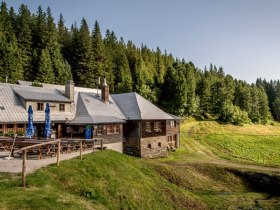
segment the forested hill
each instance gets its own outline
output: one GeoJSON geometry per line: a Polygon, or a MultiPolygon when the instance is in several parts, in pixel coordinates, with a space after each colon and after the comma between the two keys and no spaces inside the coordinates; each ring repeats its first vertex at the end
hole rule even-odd
{"type": "Polygon", "coordinates": [[[225,75],[223,68],[211,64],[207,69],[202,70],[197,68],[192,62],[176,59],[172,55],[159,49],[153,50],[144,45],[138,47],[131,41],[125,42],[123,38],[117,38],[113,31],[107,30],[104,36],[102,36],[98,22],[96,22],[91,32],[84,18],[78,26],[75,22],[69,29],[64,24],[63,15],[56,24],[49,7],[45,12],[40,6],[36,14],[31,13],[27,6],[22,5],[16,13],[12,7],[8,8],[6,3],[2,1],[0,15],[0,82],[4,82],[8,75],[8,82],[14,83],[18,80],[24,80],[58,84],[65,84],[66,80],[73,79],[77,86],[96,88],[97,77],[106,77],[110,87],[110,91],[114,93],[136,91],[168,112],[183,116],[190,115],[216,116],[221,120],[235,124],[242,124],[247,122],[264,123],[271,119],[280,120],[280,80],[268,82],[259,78],[255,84],[249,84],[244,81],[237,80],[229,75],[225,75]]]}

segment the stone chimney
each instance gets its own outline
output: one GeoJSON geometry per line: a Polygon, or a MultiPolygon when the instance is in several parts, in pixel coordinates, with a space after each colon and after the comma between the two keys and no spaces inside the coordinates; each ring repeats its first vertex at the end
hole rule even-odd
{"type": "Polygon", "coordinates": [[[104,102],[107,103],[109,102],[109,87],[106,82],[106,78],[104,78],[104,81],[101,88],[101,97],[104,102]]]}
{"type": "Polygon", "coordinates": [[[72,80],[68,80],[66,83],[65,88],[65,96],[71,100],[72,101],[74,101],[74,84],[75,84],[72,80]]]}

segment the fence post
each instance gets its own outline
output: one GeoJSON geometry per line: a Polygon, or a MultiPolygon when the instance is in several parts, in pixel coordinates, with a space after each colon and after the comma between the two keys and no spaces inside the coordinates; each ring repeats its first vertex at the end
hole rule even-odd
{"type": "Polygon", "coordinates": [[[23,158],[22,173],[22,186],[25,187],[26,187],[26,157],[27,151],[25,150],[23,150],[23,158]]]}
{"type": "Polygon", "coordinates": [[[103,151],[103,139],[101,139],[101,151],[103,151]]]}
{"type": "Polygon", "coordinates": [[[61,147],[61,143],[59,140],[58,144],[57,153],[57,166],[59,166],[60,162],[60,153],[61,147]]]}
{"type": "Polygon", "coordinates": [[[83,151],[82,144],[82,140],[80,140],[80,159],[82,159],[82,149],[83,151]]]}

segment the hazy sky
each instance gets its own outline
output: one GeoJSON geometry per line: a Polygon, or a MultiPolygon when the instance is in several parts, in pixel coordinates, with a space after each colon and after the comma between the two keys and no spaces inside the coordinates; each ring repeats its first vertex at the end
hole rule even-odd
{"type": "Polygon", "coordinates": [[[67,27],[76,21],[79,26],[82,17],[85,17],[91,30],[96,19],[99,23],[104,36],[105,29],[113,30],[116,34],[118,38],[123,37],[125,41],[132,40],[138,47],[142,43],[153,49],[159,46],[162,51],[166,50],[174,56],[187,61],[191,61],[197,66],[203,69],[205,65],[208,66],[211,62],[217,66],[223,66],[225,72],[232,75],[236,78],[251,82],[255,82],[256,78],[260,77],[268,79],[280,79],[280,0],[166,0],[64,0],[21,0],[7,0],[8,7],[13,6],[17,12],[20,4],[26,4],[32,12],[36,12],[39,5],[45,10],[49,5],[56,20],[61,12],[63,14],[67,27]]]}

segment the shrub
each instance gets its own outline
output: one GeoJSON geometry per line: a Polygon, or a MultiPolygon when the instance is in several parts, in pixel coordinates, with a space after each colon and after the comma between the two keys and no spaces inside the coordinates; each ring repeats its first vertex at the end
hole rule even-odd
{"type": "Polygon", "coordinates": [[[7,132],[9,133],[5,133],[4,136],[10,137],[14,137],[14,134],[16,133],[12,132],[7,132]]]}
{"type": "Polygon", "coordinates": [[[24,132],[22,131],[18,131],[16,132],[17,136],[24,136],[24,132]]]}
{"type": "Polygon", "coordinates": [[[250,118],[249,120],[248,113],[244,111],[243,111],[237,106],[236,106],[231,103],[224,103],[221,109],[220,113],[219,118],[221,121],[231,123],[235,125],[243,125],[247,123],[250,123],[250,118]]]}
{"type": "Polygon", "coordinates": [[[39,87],[43,87],[42,83],[39,83],[41,82],[34,80],[36,81],[32,82],[31,86],[39,87]]]}

